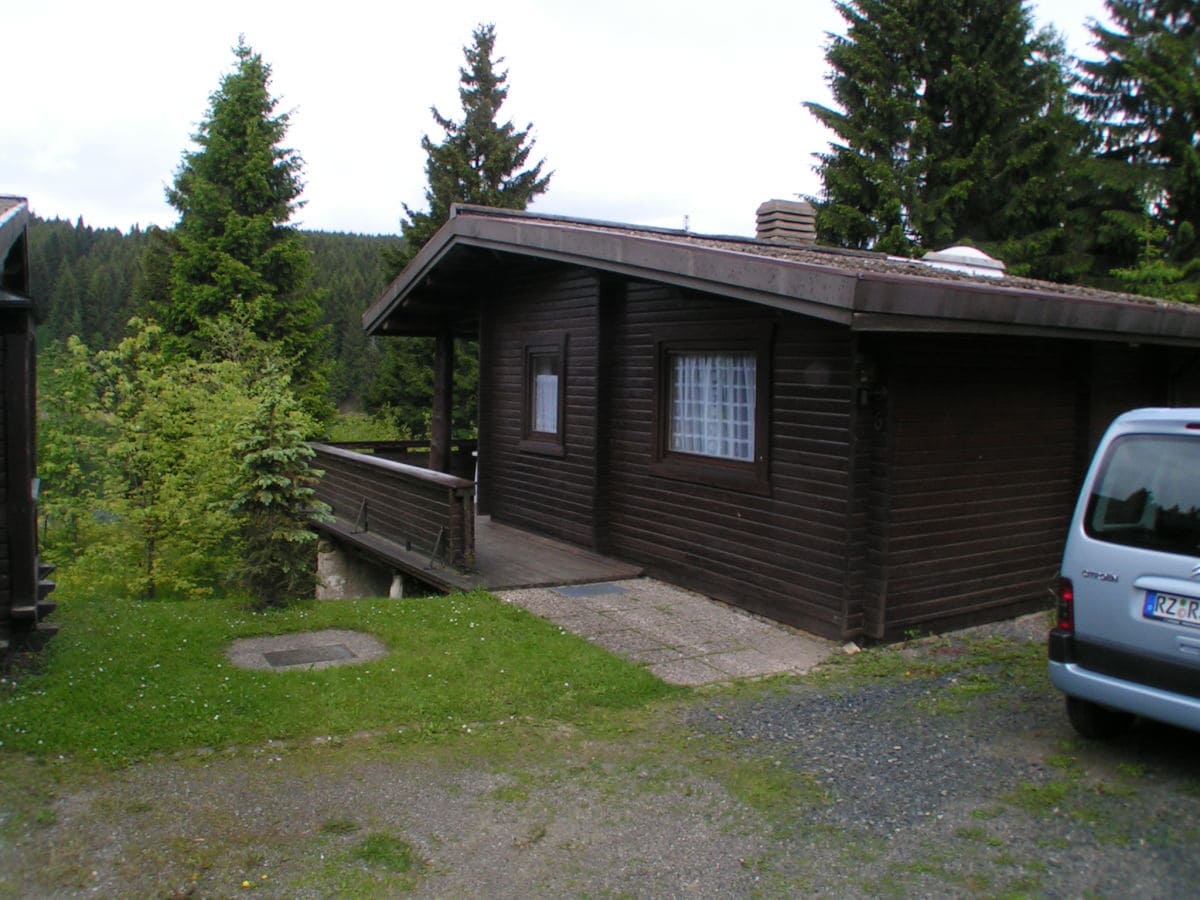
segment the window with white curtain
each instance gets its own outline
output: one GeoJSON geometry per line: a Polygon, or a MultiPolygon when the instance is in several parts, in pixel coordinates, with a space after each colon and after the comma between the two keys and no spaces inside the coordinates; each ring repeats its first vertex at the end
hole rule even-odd
{"type": "Polygon", "coordinates": [[[550,332],[538,336],[537,343],[525,344],[523,374],[524,395],[521,424],[522,432],[518,447],[521,451],[541,455],[560,457],[565,456],[566,332],[550,332]]]}
{"type": "Polygon", "coordinates": [[[670,451],[747,462],[755,461],[756,389],[757,385],[756,356],[751,353],[693,352],[671,352],[670,357],[670,416],[667,447],[670,451]]]}
{"type": "Polygon", "coordinates": [[[554,434],[558,433],[559,401],[560,397],[559,384],[559,361],[556,355],[548,354],[532,354],[530,358],[531,376],[531,392],[530,407],[531,415],[530,430],[537,433],[554,434]]]}

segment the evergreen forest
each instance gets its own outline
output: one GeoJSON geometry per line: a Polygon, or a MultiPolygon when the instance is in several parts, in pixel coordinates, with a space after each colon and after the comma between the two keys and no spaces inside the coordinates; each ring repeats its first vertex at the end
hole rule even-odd
{"type": "MultiPolygon", "coordinates": [[[[32,296],[38,300],[38,345],[49,353],[75,335],[94,351],[114,349],[125,336],[127,323],[137,312],[133,289],[139,278],[142,254],[149,244],[150,233],[136,228],[124,233],[116,229],[89,227],[83,220],[34,219],[28,230],[32,296]]],[[[320,323],[328,328],[328,351],[332,364],[329,382],[329,399],[341,410],[361,410],[363,390],[370,384],[381,353],[374,338],[365,337],[360,318],[386,285],[389,276],[383,250],[399,243],[394,237],[311,231],[299,231],[299,237],[312,258],[312,281],[321,311],[320,323]]]]}

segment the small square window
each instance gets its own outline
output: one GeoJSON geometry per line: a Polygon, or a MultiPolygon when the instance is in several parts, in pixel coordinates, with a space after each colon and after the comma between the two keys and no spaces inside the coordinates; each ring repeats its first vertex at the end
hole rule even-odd
{"type": "Polygon", "coordinates": [[[556,334],[539,343],[526,345],[524,353],[524,387],[522,439],[519,444],[520,450],[546,455],[565,456],[565,379],[566,341],[565,334],[556,334]]]}

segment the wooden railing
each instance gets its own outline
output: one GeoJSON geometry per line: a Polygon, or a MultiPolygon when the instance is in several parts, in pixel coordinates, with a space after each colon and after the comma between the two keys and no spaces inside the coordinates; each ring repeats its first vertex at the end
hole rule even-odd
{"type": "MultiPolygon", "coordinates": [[[[406,441],[356,441],[328,442],[327,445],[422,468],[429,469],[430,444],[428,440],[410,440],[406,441]]],[[[471,481],[475,479],[475,453],[478,441],[462,439],[451,442],[448,473],[471,481]]]]}
{"type": "MultiPolygon", "coordinates": [[[[459,570],[471,570],[474,565],[474,481],[451,474],[436,472],[389,457],[405,449],[393,444],[330,445],[317,443],[311,445],[316,453],[313,465],[324,472],[317,486],[317,497],[332,507],[334,522],[325,527],[397,563],[411,558],[414,554],[427,555],[431,563],[439,559],[459,570]],[[370,454],[349,448],[377,449],[370,454]]],[[[467,460],[473,460],[469,451],[461,454],[467,460]]]]}

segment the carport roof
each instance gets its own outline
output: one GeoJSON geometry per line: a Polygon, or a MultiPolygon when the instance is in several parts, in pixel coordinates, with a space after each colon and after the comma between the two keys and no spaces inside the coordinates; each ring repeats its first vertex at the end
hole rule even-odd
{"type": "Polygon", "coordinates": [[[813,246],[794,246],[742,237],[698,235],[686,232],[459,204],[445,224],[363,316],[364,327],[371,333],[420,333],[468,299],[475,299],[495,269],[512,264],[558,263],[774,307],[842,324],[860,332],[935,332],[1047,336],[1200,345],[1200,308],[1185,304],[1016,277],[986,278],[932,268],[921,263],[868,253],[813,246]]]}

